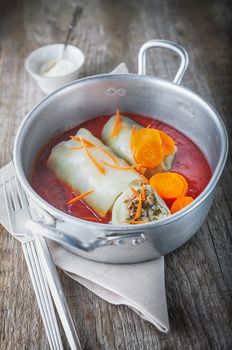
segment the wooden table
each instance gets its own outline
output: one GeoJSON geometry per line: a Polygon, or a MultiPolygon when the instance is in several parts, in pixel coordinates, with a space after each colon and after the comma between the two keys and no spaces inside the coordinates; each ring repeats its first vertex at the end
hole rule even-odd
{"type": "MultiPolygon", "coordinates": [[[[184,349],[232,349],[232,329],[231,322],[232,300],[232,241],[231,237],[232,225],[232,162],[230,154],[226,168],[218,186],[214,203],[206,221],[196,236],[181,248],[166,257],[166,282],[171,331],[168,335],[161,334],[150,324],[141,319],[127,307],[110,305],[67,277],[62,271],[60,274],[64,288],[76,325],[84,349],[104,349],[108,350],[121,349],[184,349]]],[[[147,40],[153,38],[162,38],[175,41],[183,45],[190,54],[190,66],[182,84],[196,92],[215,106],[227,124],[228,130],[232,127],[231,80],[231,60],[232,48],[229,36],[232,14],[230,1],[183,1],[179,0],[135,1],[113,1],[90,0],[83,1],[84,13],[79,24],[74,43],[80,47],[86,55],[86,64],[81,72],[82,76],[108,72],[123,60],[133,72],[137,70],[137,55],[139,47],[147,40]]],[[[75,6],[75,1],[7,0],[0,4],[0,167],[9,161],[15,134],[22,119],[27,111],[43,96],[40,90],[24,70],[24,62],[27,55],[37,47],[55,42],[60,42],[64,39],[66,27],[75,6]]],[[[48,349],[47,341],[20,245],[1,227],[0,246],[0,350],[31,349],[48,349]]],[[[177,67],[177,62],[171,54],[159,51],[150,54],[149,65],[149,74],[157,74],[169,80],[173,77],[177,67]]]]}

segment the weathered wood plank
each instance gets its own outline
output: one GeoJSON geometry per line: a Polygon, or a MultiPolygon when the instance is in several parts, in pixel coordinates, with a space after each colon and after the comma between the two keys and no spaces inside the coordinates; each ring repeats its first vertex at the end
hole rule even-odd
{"type": "MultiPolygon", "coordinates": [[[[231,237],[232,217],[232,158],[230,153],[227,166],[216,192],[214,204],[205,223],[198,234],[189,242],[166,258],[166,280],[171,330],[168,335],[160,334],[152,325],[142,320],[131,310],[123,306],[115,306],[108,304],[69,278],[61,271],[62,281],[84,349],[149,349],[230,349],[232,345],[231,317],[232,291],[232,241],[231,237]]],[[[82,71],[82,76],[109,71],[124,59],[130,70],[136,72],[137,68],[137,52],[142,43],[151,38],[162,38],[177,41],[187,48],[190,54],[190,68],[183,81],[184,85],[194,90],[215,106],[226,122],[229,130],[232,130],[231,81],[231,57],[232,51],[230,39],[232,11],[230,1],[192,1],[172,0],[117,1],[83,0],[84,12],[77,29],[74,43],[82,48],[86,55],[86,63],[82,71]]],[[[63,40],[67,23],[76,4],[75,0],[63,1],[30,0],[18,1],[11,0],[0,4],[0,167],[10,160],[9,150],[12,146],[15,133],[23,117],[32,105],[42,97],[41,92],[24,70],[24,60],[29,52],[42,45],[63,40]]],[[[48,345],[23,257],[20,245],[1,228],[0,239],[0,348],[4,350],[20,349],[48,349],[48,345]]],[[[159,50],[148,55],[148,72],[169,79],[173,77],[178,65],[172,54],[159,50]]]]}

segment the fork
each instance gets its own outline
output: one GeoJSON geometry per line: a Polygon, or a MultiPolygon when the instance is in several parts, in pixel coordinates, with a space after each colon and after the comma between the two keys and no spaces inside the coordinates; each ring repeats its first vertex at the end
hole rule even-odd
{"type": "Polygon", "coordinates": [[[36,297],[42,318],[47,336],[50,347],[53,350],[63,350],[63,348],[53,304],[47,282],[44,276],[43,270],[36,250],[34,237],[23,227],[22,213],[27,220],[28,216],[24,206],[27,205],[27,197],[19,189],[19,184],[16,178],[14,186],[12,177],[6,180],[2,177],[3,190],[7,209],[7,213],[10,225],[12,235],[15,237],[23,237],[22,248],[36,297]],[[18,215],[20,212],[20,218],[18,215]]]}
{"type": "MultiPolygon", "coordinates": [[[[46,282],[52,296],[63,327],[71,350],[81,350],[81,347],[75,328],[63,291],[56,268],[55,266],[45,239],[42,235],[37,235],[35,231],[30,231],[35,244],[34,251],[35,249],[40,260],[37,260],[37,264],[41,263],[42,269],[42,277],[45,273],[46,278],[46,282]]],[[[4,181],[4,190],[7,202],[9,220],[19,235],[25,235],[25,223],[31,220],[31,215],[29,209],[28,201],[25,193],[16,176],[15,178],[15,187],[13,187],[12,180],[8,179],[10,190],[8,190],[4,181]]],[[[57,349],[64,349],[61,347],[57,349]]]]}

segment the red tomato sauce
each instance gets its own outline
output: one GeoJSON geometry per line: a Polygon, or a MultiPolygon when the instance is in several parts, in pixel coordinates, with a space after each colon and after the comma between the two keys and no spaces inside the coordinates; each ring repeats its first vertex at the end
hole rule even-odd
{"type": "MultiPolygon", "coordinates": [[[[76,195],[69,187],[60,182],[53,173],[47,166],[47,161],[53,147],[61,141],[69,140],[71,135],[75,135],[78,129],[85,128],[92,132],[96,137],[101,138],[101,134],[103,127],[110,117],[102,116],[85,122],[76,127],[69,130],[54,138],[46,145],[43,148],[36,158],[32,173],[31,182],[34,189],[42,198],[55,207],[73,216],[87,220],[102,223],[108,223],[111,219],[110,211],[105,218],[101,218],[82,200],[70,205],[65,204],[76,195]]],[[[200,150],[190,139],[174,128],[166,124],[148,117],[127,114],[129,117],[145,127],[148,126],[159,129],[163,131],[173,138],[178,148],[172,167],[171,171],[182,174],[187,180],[189,187],[186,195],[196,198],[204,189],[208,183],[212,175],[211,170],[207,161],[203,154],[200,150]]],[[[171,203],[166,203],[170,207],[171,203]]]]}

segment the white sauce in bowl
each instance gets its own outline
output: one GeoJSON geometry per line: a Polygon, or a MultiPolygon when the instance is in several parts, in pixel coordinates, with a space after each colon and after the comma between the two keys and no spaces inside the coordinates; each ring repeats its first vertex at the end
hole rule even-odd
{"type": "Polygon", "coordinates": [[[62,59],[57,60],[57,63],[55,60],[51,60],[47,62],[44,64],[43,65],[41,69],[41,73],[43,76],[50,77],[57,77],[61,76],[66,75],[73,72],[74,71],[78,68],[76,64],[72,61],[64,58],[60,58],[62,59]]]}

